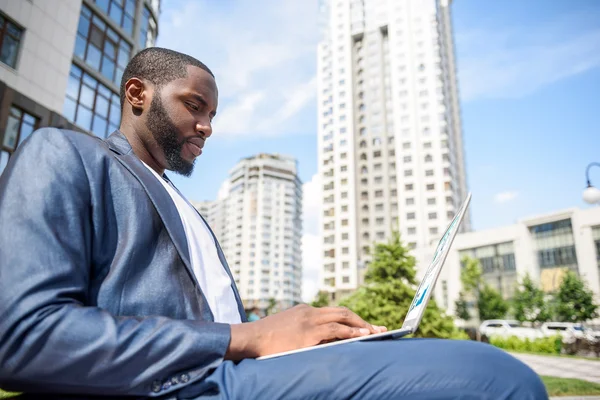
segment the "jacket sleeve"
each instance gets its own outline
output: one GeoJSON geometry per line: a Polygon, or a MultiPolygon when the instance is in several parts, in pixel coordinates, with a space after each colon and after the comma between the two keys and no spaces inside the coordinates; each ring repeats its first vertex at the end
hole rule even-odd
{"type": "Polygon", "coordinates": [[[85,166],[71,136],[57,129],[45,128],[34,133],[13,156],[0,178],[0,387],[6,390],[32,392],[156,396],[177,390],[203,378],[212,369],[221,363],[230,341],[230,325],[211,322],[171,319],[164,317],[133,317],[115,316],[100,308],[86,305],[92,262],[90,254],[92,232],[90,189],[85,166]]]}

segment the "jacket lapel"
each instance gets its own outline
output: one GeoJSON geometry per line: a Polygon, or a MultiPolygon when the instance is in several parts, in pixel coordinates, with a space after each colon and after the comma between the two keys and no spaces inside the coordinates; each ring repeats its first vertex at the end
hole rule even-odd
{"type": "MultiPolygon", "coordinates": [[[[119,131],[115,131],[105,141],[110,149],[116,153],[116,158],[132,173],[145,189],[173,242],[187,270],[200,292],[207,307],[210,320],[214,321],[214,317],[193,271],[189,256],[189,250],[184,228],[178,211],[168,193],[133,152],[131,146],[123,134],[119,131]]],[[[232,288],[235,296],[242,321],[247,322],[246,314],[233,277],[217,239],[212,230],[202,216],[198,213],[207,225],[216,244],[219,258],[232,283],[232,288]]]]}
{"type": "Polygon", "coordinates": [[[192,268],[189,256],[189,250],[184,228],[177,210],[169,194],[133,152],[131,146],[123,134],[119,131],[115,131],[105,141],[110,149],[116,153],[116,158],[123,166],[129,170],[132,174],[141,184],[152,202],[164,225],[184,265],[203,297],[209,314],[210,320],[214,320],[214,317],[198,283],[192,268]]]}

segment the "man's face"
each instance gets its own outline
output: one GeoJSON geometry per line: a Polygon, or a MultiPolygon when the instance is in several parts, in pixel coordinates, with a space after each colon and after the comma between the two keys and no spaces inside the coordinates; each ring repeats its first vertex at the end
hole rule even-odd
{"type": "Polygon", "coordinates": [[[177,79],[163,86],[161,90],[154,92],[150,108],[147,115],[146,122],[147,127],[156,141],[159,147],[153,155],[164,168],[186,176],[191,175],[196,157],[201,154],[206,140],[212,133],[211,122],[216,113],[218,98],[216,83],[213,77],[207,72],[197,67],[187,66],[188,77],[181,79],[177,79]]]}

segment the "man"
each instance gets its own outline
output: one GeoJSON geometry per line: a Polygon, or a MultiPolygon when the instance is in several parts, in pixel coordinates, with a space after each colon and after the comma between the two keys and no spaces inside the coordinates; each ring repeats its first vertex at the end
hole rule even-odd
{"type": "Polygon", "coordinates": [[[55,393],[60,399],[70,393],[85,398],[95,395],[118,397],[211,398],[375,398],[543,398],[547,395],[537,376],[524,365],[491,346],[459,341],[400,340],[395,342],[352,343],[264,361],[253,360],[259,356],[382,331],[386,328],[371,325],[346,309],[331,307],[318,309],[303,305],[254,322],[246,322],[243,307],[222,250],[206,223],[169,181],[165,169],[188,176],[212,131],[211,123],[217,112],[217,87],[212,72],[197,59],[166,49],[148,48],[135,56],[124,71],[121,87],[122,117],[120,129],[104,141],[82,134],[49,128],[39,130],[16,151],[0,180],[0,388],[31,393],[35,399],[55,393]]]}
{"type": "Polygon", "coordinates": [[[249,310],[248,314],[247,312],[248,317],[247,318],[248,322],[252,322],[256,321],[260,319],[258,307],[254,306],[249,310]]]}

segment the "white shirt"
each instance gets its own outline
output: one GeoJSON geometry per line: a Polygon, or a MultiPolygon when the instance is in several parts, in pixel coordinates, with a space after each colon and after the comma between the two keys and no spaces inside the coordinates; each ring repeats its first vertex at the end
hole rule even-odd
{"type": "Polygon", "coordinates": [[[171,183],[167,181],[147,165],[143,163],[163,185],[171,197],[179,213],[186,235],[192,269],[213,314],[215,322],[232,324],[241,323],[241,319],[230,279],[219,258],[215,241],[208,227],[197,211],[175,188],[171,183]]]}

